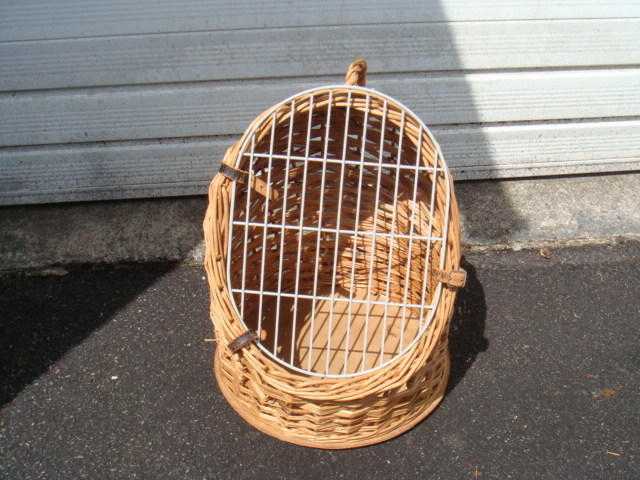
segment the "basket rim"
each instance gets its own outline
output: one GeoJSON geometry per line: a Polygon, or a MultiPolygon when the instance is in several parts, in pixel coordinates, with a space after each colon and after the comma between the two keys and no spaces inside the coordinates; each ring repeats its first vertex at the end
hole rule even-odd
{"type": "MultiPolygon", "coordinates": [[[[444,232],[442,236],[443,247],[440,254],[439,268],[443,269],[446,263],[449,224],[453,191],[450,173],[440,146],[428,127],[418,115],[400,101],[373,88],[355,85],[343,84],[331,84],[310,88],[296,93],[276,103],[257,116],[248,126],[234,148],[233,167],[238,168],[250,140],[258,127],[283,105],[303,96],[312,96],[319,92],[332,94],[337,91],[341,93],[358,92],[371,96],[375,96],[403,111],[407,115],[411,116],[431,142],[436,152],[435,161],[435,168],[442,171],[444,175],[443,183],[446,187],[446,206],[442,223],[444,232]]],[[[361,377],[390,367],[410,352],[427,333],[438,311],[443,294],[444,283],[438,280],[427,318],[423,326],[413,339],[396,355],[387,361],[368,369],[350,373],[334,374],[309,370],[295,366],[279,358],[258,340],[254,342],[255,346],[270,359],[289,370],[314,378],[321,378],[337,380],[361,377]]],[[[226,264],[226,286],[229,292],[232,292],[231,277],[231,263],[228,259],[226,264]]],[[[235,313],[243,326],[248,329],[232,295],[230,303],[235,313]]],[[[231,202],[230,209],[235,210],[236,183],[232,182],[230,198],[231,202]]],[[[231,257],[231,241],[227,241],[227,259],[231,257]]],[[[233,215],[229,215],[229,236],[233,227],[233,215]]]]}

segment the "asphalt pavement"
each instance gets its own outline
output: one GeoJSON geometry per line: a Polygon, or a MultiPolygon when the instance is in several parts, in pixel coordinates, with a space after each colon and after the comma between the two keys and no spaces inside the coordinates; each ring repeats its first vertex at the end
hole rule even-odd
{"type": "Polygon", "coordinates": [[[71,267],[34,274],[15,274],[0,276],[0,479],[214,478],[432,479],[640,478],[640,243],[627,242],[614,245],[544,250],[478,252],[467,256],[468,284],[460,296],[451,332],[453,374],[447,395],[435,412],[410,432],[380,445],[348,451],[321,451],[284,444],[252,429],[226,404],[211,374],[211,358],[215,347],[208,318],[208,291],[201,268],[164,264],[71,267]]]}

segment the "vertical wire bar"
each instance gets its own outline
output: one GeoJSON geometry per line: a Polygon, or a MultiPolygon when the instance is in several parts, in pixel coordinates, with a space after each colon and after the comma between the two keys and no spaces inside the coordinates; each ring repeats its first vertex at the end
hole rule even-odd
{"type": "Polygon", "coordinates": [[[276,304],[275,328],[274,339],[274,353],[277,349],[277,342],[278,338],[280,317],[281,295],[283,260],[284,241],[286,218],[289,175],[290,158],[294,117],[295,100],[291,100],[290,117],[288,137],[287,156],[285,165],[285,169],[281,223],[281,231],[279,253],[278,278],[276,304]]]}
{"type": "Polygon", "coordinates": [[[386,337],[388,310],[388,306],[390,291],[392,262],[393,256],[394,239],[396,224],[398,188],[399,189],[400,166],[402,150],[402,142],[404,133],[405,113],[403,109],[401,119],[401,124],[399,134],[397,159],[396,164],[396,173],[394,185],[394,189],[392,215],[391,230],[389,238],[390,244],[387,265],[386,287],[385,292],[386,302],[384,306],[383,323],[383,328],[381,338],[381,357],[380,362],[382,365],[384,358],[384,348],[386,337]]]}
{"type": "MultiPolygon", "coordinates": [[[[318,229],[316,243],[313,289],[313,295],[311,315],[310,333],[309,340],[309,352],[313,352],[313,342],[315,318],[315,307],[317,292],[318,271],[319,263],[319,256],[321,236],[324,192],[328,151],[329,131],[331,115],[331,110],[333,99],[333,91],[330,90],[329,93],[327,111],[327,118],[325,130],[325,140],[323,161],[321,178],[320,199],[318,218],[318,229]]],[[[310,353],[309,360],[309,371],[312,367],[312,356],[310,353]]]]}
{"type": "Polygon", "coordinates": [[[247,246],[248,240],[249,219],[251,196],[251,190],[253,171],[253,165],[255,149],[255,133],[253,133],[251,141],[251,150],[248,173],[246,202],[245,214],[244,237],[242,269],[241,302],[240,318],[244,320],[244,307],[245,299],[246,277],[247,246]]]}
{"type": "Polygon", "coordinates": [[[276,113],[274,110],[271,120],[271,130],[270,145],[268,161],[267,187],[264,216],[263,237],[261,257],[260,293],[259,295],[258,322],[258,334],[261,338],[261,329],[262,315],[263,299],[264,281],[265,259],[266,248],[267,230],[269,207],[269,201],[271,193],[271,179],[272,159],[274,143],[276,113]]]}
{"type": "Polygon", "coordinates": [[[410,281],[413,236],[415,224],[415,219],[417,211],[417,203],[416,205],[417,196],[418,182],[420,170],[419,169],[421,157],[422,143],[422,126],[420,125],[416,151],[415,175],[413,189],[411,208],[410,230],[409,235],[407,264],[405,272],[405,281],[402,304],[403,302],[401,323],[400,342],[400,346],[399,350],[402,351],[404,342],[404,334],[406,323],[406,307],[408,292],[408,288],[410,281]]]}
{"type": "Polygon", "coordinates": [[[383,110],[379,151],[379,160],[375,200],[373,216],[374,216],[372,238],[372,243],[367,285],[367,300],[365,322],[364,332],[365,332],[363,348],[362,370],[364,370],[366,361],[367,340],[368,330],[368,325],[370,317],[371,303],[371,284],[373,272],[373,265],[376,245],[377,213],[379,198],[383,158],[385,133],[387,110],[387,101],[385,98],[383,105],[383,110]]]}
{"type": "MultiPolygon", "coordinates": [[[[343,190],[345,163],[340,164],[340,174],[338,198],[338,206],[336,222],[336,229],[334,249],[331,291],[331,296],[327,340],[327,352],[325,366],[325,373],[328,374],[329,370],[331,346],[331,340],[333,324],[334,304],[333,298],[335,294],[338,247],[340,236],[341,214],[343,190]]],[[[351,100],[351,91],[349,89],[347,99],[347,106],[345,118],[345,127],[342,154],[342,159],[346,161],[346,151],[348,140],[348,135],[351,100]]]]}
{"type": "Polygon", "coordinates": [[[429,214],[430,215],[425,264],[423,270],[422,288],[420,306],[421,304],[419,319],[420,330],[422,330],[425,298],[428,276],[430,265],[429,261],[431,249],[434,213],[435,207],[435,197],[438,172],[439,172],[438,163],[439,153],[436,151],[436,158],[434,162],[434,169],[432,175],[432,187],[429,214]]]}
{"type": "MultiPolygon", "coordinates": [[[[299,222],[299,231],[297,251],[296,271],[294,293],[293,318],[291,349],[290,362],[293,366],[296,327],[298,307],[299,284],[303,230],[303,224],[305,203],[306,185],[308,168],[312,120],[314,105],[314,96],[310,95],[309,114],[306,138],[305,155],[305,160],[303,170],[302,192],[299,222]]],[[[311,355],[311,349],[308,354],[311,355]]]]}
{"type": "Polygon", "coordinates": [[[363,126],[361,153],[359,169],[359,174],[357,191],[356,210],[354,228],[354,240],[352,249],[351,282],[349,293],[348,306],[348,312],[346,338],[343,373],[346,373],[349,353],[347,349],[350,341],[350,329],[352,318],[353,292],[355,285],[355,269],[357,250],[357,239],[360,211],[364,157],[366,145],[366,140],[368,116],[370,104],[370,97],[367,93],[363,126]]]}

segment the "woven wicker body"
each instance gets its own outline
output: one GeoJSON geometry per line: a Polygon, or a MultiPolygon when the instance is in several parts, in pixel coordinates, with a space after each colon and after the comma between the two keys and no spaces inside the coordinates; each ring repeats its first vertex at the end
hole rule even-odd
{"type": "Polygon", "coordinates": [[[379,93],[363,88],[366,64],[356,61],[347,73],[347,85],[314,89],[291,98],[258,116],[242,138],[228,150],[222,163],[228,170],[215,176],[209,189],[209,205],[204,224],[206,247],[205,265],[211,292],[211,313],[218,345],[214,361],[216,379],[225,398],[246,421],[266,433],[291,443],[320,448],[351,448],[376,443],[395,436],[415,425],[436,407],[444,395],[449,373],[448,328],[460,279],[459,217],[451,180],[437,145],[421,122],[402,105],[379,93]]]}

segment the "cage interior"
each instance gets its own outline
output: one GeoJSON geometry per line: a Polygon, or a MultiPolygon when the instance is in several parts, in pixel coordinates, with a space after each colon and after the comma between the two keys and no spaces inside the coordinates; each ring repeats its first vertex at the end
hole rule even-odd
{"type": "Polygon", "coordinates": [[[238,167],[268,184],[271,195],[263,196],[245,182],[235,185],[229,261],[230,284],[236,305],[247,328],[259,332],[259,341],[264,350],[286,365],[311,374],[346,376],[380,367],[403,353],[427,326],[435,298],[436,283],[428,272],[439,263],[443,242],[444,176],[437,150],[420,122],[394,102],[359,88],[343,88],[310,93],[281,104],[250,132],[239,154],[238,167]]]}

